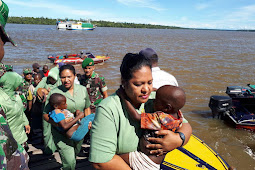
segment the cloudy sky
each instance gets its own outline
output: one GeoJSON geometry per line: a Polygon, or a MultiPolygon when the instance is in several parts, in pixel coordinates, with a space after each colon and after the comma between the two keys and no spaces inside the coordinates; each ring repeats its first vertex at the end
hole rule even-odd
{"type": "Polygon", "coordinates": [[[149,24],[154,24],[192,28],[226,29],[255,29],[255,0],[89,0],[21,0],[4,0],[4,2],[8,4],[10,11],[9,16],[38,17],[58,18],[87,19],[120,22],[142,23],[149,24]]]}

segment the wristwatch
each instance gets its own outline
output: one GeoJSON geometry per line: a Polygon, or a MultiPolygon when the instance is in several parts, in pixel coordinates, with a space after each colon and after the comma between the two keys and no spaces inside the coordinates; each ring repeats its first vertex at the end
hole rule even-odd
{"type": "Polygon", "coordinates": [[[182,143],[180,147],[182,147],[185,141],[185,135],[181,132],[174,132],[179,134],[182,141],[182,143]]]}

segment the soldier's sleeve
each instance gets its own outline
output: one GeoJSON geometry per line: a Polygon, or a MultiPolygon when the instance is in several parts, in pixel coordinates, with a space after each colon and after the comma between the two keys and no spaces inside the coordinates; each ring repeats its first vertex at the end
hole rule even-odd
{"type": "Polygon", "coordinates": [[[28,169],[28,163],[29,157],[25,150],[21,145],[17,144],[16,140],[14,139],[10,129],[8,123],[6,119],[6,116],[0,104],[0,146],[1,144],[0,151],[0,169],[21,169],[21,167],[27,169],[28,169]]]}
{"type": "Polygon", "coordinates": [[[105,79],[103,76],[100,76],[100,88],[102,92],[106,91],[108,89],[106,84],[105,79]]]}
{"type": "Polygon", "coordinates": [[[7,161],[5,152],[6,153],[7,153],[6,146],[7,140],[8,138],[5,133],[3,125],[4,126],[8,125],[7,124],[5,118],[3,116],[4,113],[1,106],[0,107],[0,142],[1,146],[0,151],[0,169],[7,169],[7,161]]]}

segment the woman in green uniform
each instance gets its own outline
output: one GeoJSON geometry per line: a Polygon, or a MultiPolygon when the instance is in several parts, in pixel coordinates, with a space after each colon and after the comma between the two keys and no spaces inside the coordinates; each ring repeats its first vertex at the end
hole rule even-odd
{"type": "MultiPolygon", "coordinates": [[[[74,84],[75,75],[76,75],[74,67],[71,65],[65,65],[60,68],[60,73],[59,73],[62,84],[56,88],[52,89],[49,93],[45,104],[44,113],[44,119],[47,121],[51,122],[48,116],[49,111],[52,111],[50,110],[49,99],[50,95],[54,93],[58,93],[63,94],[66,98],[67,108],[70,112],[75,113],[77,109],[83,112],[84,112],[85,116],[91,114],[89,97],[87,91],[85,87],[77,84],[74,84]]],[[[52,126],[52,133],[54,142],[61,157],[62,162],[63,166],[63,169],[75,169],[76,161],[76,156],[79,152],[80,151],[83,140],[76,142],[68,138],[67,137],[52,126]]]]}
{"type": "MultiPolygon", "coordinates": [[[[2,105],[4,105],[5,101],[3,101],[6,96],[7,100],[9,96],[8,95],[7,97],[5,92],[0,87],[0,144],[1,142],[0,151],[0,169],[21,169],[21,167],[24,169],[29,169],[28,166],[29,157],[27,153],[23,147],[19,144],[17,142],[14,138],[7,121],[7,117],[4,110],[3,111],[2,105]]],[[[4,75],[5,71],[5,67],[3,63],[1,63],[5,53],[4,46],[7,42],[11,42],[13,45],[17,45],[14,42],[6,32],[5,26],[8,18],[9,10],[8,6],[1,0],[0,1],[0,10],[1,8],[0,15],[0,78],[4,75]]],[[[11,52],[11,47],[8,51],[10,50],[11,52]]]]}
{"type": "Polygon", "coordinates": [[[26,133],[30,133],[30,128],[28,120],[23,110],[23,105],[20,96],[15,94],[15,90],[20,86],[23,81],[22,77],[18,74],[15,72],[6,72],[0,79],[0,84],[2,93],[1,94],[0,99],[1,107],[5,113],[12,133],[14,137],[18,144],[24,144],[27,140],[28,139],[26,133]]]}
{"type": "MultiPolygon", "coordinates": [[[[49,72],[48,77],[43,77],[39,84],[36,87],[34,91],[34,95],[36,95],[38,90],[38,89],[43,88],[49,91],[54,88],[62,84],[61,83],[61,82],[59,78],[59,71],[58,67],[53,67],[49,72]]],[[[41,95],[40,97],[42,97],[41,95]]]]}
{"type": "MultiPolygon", "coordinates": [[[[121,154],[137,151],[139,139],[141,136],[140,124],[131,119],[117,94],[113,94],[101,102],[97,108],[95,118],[92,125],[91,134],[91,144],[89,161],[93,163],[93,166],[97,169],[130,169],[129,165],[122,159],[121,154]]],[[[124,56],[120,69],[121,73],[121,84],[128,98],[127,98],[137,111],[139,113],[144,112],[144,104],[148,101],[152,88],[153,80],[151,70],[151,64],[148,58],[147,58],[142,55],[129,53],[124,56]]],[[[161,130],[156,134],[164,136],[163,138],[149,138],[148,140],[154,144],[147,145],[147,149],[151,149],[150,153],[156,155],[165,153],[187,143],[192,131],[191,127],[188,122],[182,124],[182,126],[178,131],[185,135],[186,139],[182,139],[179,134],[168,130],[161,130]]]]}

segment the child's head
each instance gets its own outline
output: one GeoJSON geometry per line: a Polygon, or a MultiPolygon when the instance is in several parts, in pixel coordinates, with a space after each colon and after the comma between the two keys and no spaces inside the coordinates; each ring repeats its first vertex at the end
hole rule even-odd
{"type": "Polygon", "coordinates": [[[157,111],[162,111],[169,114],[172,114],[177,112],[185,105],[186,99],[185,93],[183,89],[176,86],[167,85],[160,87],[156,92],[156,97],[154,103],[154,110],[157,111]]]}
{"type": "Polygon", "coordinates": [[[41,74],[37,74],[35,75],[34,76],[34,87],[36,87],[42,79],[42,78],[41,74]]]}
{"type": "Polygon", "coordinates": [[[66,100],[66,97],[64,95],[57,93],[55,93],[51,95],[49,99],[49,102],[52,108],[57,109],[62,109],[60,110],[65,109],[67,108],[66,100]]]}

